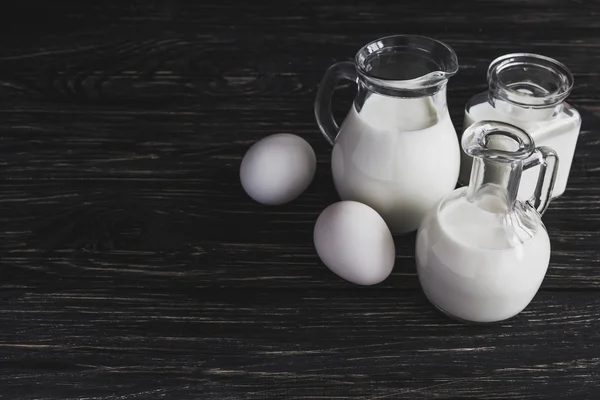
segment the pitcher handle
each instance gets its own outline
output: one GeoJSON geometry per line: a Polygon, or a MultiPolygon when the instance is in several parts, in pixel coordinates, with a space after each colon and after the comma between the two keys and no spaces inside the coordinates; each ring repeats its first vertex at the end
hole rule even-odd
{"type": "Polygon", "coordinates": [[[314,106],[314,111],[316,120],[323,135],[330,144],[333,145],[339,131],[339,127],[332,114],[331,107],[331,100],[335,89],[340,80],[350,80],[356,82],[358,77],[353,62],[344,61],[332,65],[326,72],[319,86],[314,106]]]}
{"type": "Polygon", "coordinates": [[[557,154],[553,149],[545,146],[541,146],[536,148],[533,154],[525,161],[523,169],[524,170],[540,165],[540,169],[536,186],[533,196],[527,201],[541,216],[545,212],[549,205],[556,179],[559,161],[557,154]]]}

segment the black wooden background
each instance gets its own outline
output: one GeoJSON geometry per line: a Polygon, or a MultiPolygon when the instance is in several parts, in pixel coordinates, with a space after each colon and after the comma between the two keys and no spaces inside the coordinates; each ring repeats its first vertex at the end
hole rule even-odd
{"type": "MultiPolygon", "coordinates": [[[[11,3],[0,16],[0,399],[277,399],[281,398],[464,399],[598,399],[600,390],[600,1],[518,1],[374,2],[299,1],[291,3],[180,1],[49,1],[42,4],[28,0],[11,3]],[[544,216],[553,246],[551,265],[541,291],[523,313],[506,323],[484,327],[461,325],[438,314],[427,302],[419,287],[414,264],[414,237],[397,237],[397,261],[392,277],[376,287],[360,288],[340,280],[321,264],[312,245],[312,229],[319,212],[337,199],[330,173],[330,148],[318,131],[312,110],[317,84],[329,64],[352,58],[358,48],[374,38],[397,33],[423,34],[444,40],[457,51],[461,69],[449,84],[449,104],[454,122],[460,127],[464,102],[486,88],[485,71],[491,59],[509,52],[534,52],[557,58],[572,69],[576,82],[570,101],[581,111],[584,121],[568,190],[544,216]],[[239,185],[238,170],[242,154],[257,139],[278,132],[292,132],[309,140],[318,155],[317,178],[303,196],[287,206],[266,207],[249,200],[239,185]]],[[[342,116],[353,95],[351,88],[340,91],[337,112],[342,116]]]]}

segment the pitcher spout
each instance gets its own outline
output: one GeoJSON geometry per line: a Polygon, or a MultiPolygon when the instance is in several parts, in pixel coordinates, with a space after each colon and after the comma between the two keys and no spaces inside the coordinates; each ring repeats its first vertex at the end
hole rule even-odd
{"type": "Polygon", "coordinates": [[[365,86],[371,91],[385,95],[405,97],[414,97],[429,96],[444,88],[449,78],[456,74],[459,68],[457,56],[453,49],[444,43],[427,37],[411,35],[395,35],[376,40],[366,45],[357,53],[355,61],[358,74],[365,86]]]}

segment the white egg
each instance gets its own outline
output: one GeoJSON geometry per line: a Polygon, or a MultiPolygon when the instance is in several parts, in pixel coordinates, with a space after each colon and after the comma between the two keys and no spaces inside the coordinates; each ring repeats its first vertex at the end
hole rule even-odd
{"type": "Polygon", "coordinates": [[[395,262],[395,246],[391,232],[381,216],[371,207],[355,201],[342,201],[333,204],[326,208],[317,219],[314,230],[314,242],[316,250],[320,258],[329,269],[342,278],[359,285],[371,285],[379,283],[388,277],[392,270],[395,262]]]}
{"type": "Polygon", "coordinates": [[[314,176],[316,168],[316,156],[310,144],[298,136],[290,134],[275,134],[260,140],[250,147],[244,156],[240,168],[240,178],[243,188],[250,197],[261,203],[269,205],[278,205],[286,203],[298,197],[310,184],[314,176]]]}

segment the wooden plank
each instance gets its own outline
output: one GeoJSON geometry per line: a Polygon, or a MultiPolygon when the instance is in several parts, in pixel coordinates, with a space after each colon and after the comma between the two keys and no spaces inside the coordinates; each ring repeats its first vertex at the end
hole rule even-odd
{"type": "MultiPolygon", "coordinates": [[[[0,134],[2,141],[0,148],[1,179],[28,180],[66,179],[70,180],[119,178],[138,179],[174,179],[203,182],[208,185],[223,184],[224,178],[234,179],[245,151],[256,141],[268,135],[283,132],[295,133],[307,139],[317,153],[318,167],[317,183],[323,178],[330,185],[330,160],[331,148],[318,131],[311,110],[312,100],[307,98],[302,109],[291,106],[274,113],[273,109],[210,110],[183,112],[125,111],[105,113],[97,109],[88,109],[85,115],[61,111],[55,106],[45,106],[36,111],[0,112],[0,134]]],[[[600,177],[600,143],[597,139],[597,131],[600,127],[600,114],[582,109],[584,123],[572,167],[571,186],[576,185],[576,178],[600,177]]],[[[462,109],[454,108],[454,117],[458,131],[461,126],[462,109]]]]}
{"type": "MultiPolygon", "coordinates": [[[[352,60],[359,47],[385,34],[379,31],[338,35],[316,31],[302,31],[283,40],[278,35],[266,34],[262,28],[251,34],[235,36],[217,29],[210,34],[190,34],[186,27],[175,27],[167,33],[153,26],[139,30],[115,28],[104,34],[114,38],[99,46],[97,36],[84,31],[76,31],[73,36],[55,37],[52,48],[19,48],[20,54],[0,56],[0,71],[2,75],[2,94],[0,104],[5,111],[23,109],[23,104],[38,111],[49,98],[70,109],[84,113],[92,104],[119,111],[147,109],[165,112],[223,109],[245,107],[256,110],[267,105],[277,110],[280,99],[297,102],[291,104],[297,107],[314,98],[314,91],[326,68],[338,60],[352,60]]],[[[557,58],[565,63],[575,75],[575,86],[571,100],[577,104],[597,105],[599,88],[595,85],[600,73],[588,67],[589,63],[600,62],[600,42],[593,30],[568,34],[561,30],[561,38],[552,39],[540,33],[539,27],[530,26],[524,29],[537,35],[537,40],[528,39],[523,42],[515,42],[510,34],[484,33],[462,32],[426,33],[447,42],[457,52],[461,68],[450,84],[450,106],[462,107],[468,98],[486,88],[486,69],[490,62],[500,55],[515,52],[534,52],[557,58]]]]}
{"type": "Polygon", "coordinates": [[[340,398],[409,398],[413,399],[452,398],[504,399],[595,398],[600,394],[600,348],[594,344],[600,339],[600,298],[580,292],[540,293],[527,310],[509,322],[491,326],[467,326],[456,323],[435,311],[420,294],[371,290],[356,290],[344,293],[327,290],[315,292],[301,290],[273,292],[190,291],[164,292],[145,289],[120,291],[106,287],[91,289],[25,294],[4,303],[0,315],[1,387],[6,398],[121,399],[168,397],[226,399],[281,398],[307,399],[325,395],[340,398]]]}
{"type": "MultiPolygon", "coordinates": [[[[118,25],[135,25],[134,31],[152,23],[163,28],[182,26],[192,32],[228,32],[230,37],[243,39],[248,32],[279,32],[284,36],[309,32],[326,32],[349,35],[358,35],[370,30],[389,31],[411,31],[459,32],[494,33],[512,37],[514,41],[524,40],[530,35],[558,38],[562,32],[569,33],[561,37],[569,37],[572,32],[585,32],[597,28],[600,24],[596,16],[597,1],[570,3],[558,0],[490,0],[474,3],[467,0],[458,0],[436,8],[426,1],[403,4],[390,3],[386,1],[364,1],[348,4],[335,2],[315,3],[309,0],[298,1],[288,4],[244,4],[231,0],[210,4],[182,0],[178,1],[166,0],[148,2],[137,0],[124,1],[107,6],[98,0],[84,3],[73,1],[61,1],[39,6],[38,13],[29,13],[32,0],[24,0],[14,5],[19,12],[6,13],[4,20],[7,29],[18,30],[20,21],[45,22],[44,17],[57,22],[53,24],[39,24],[35,29],[52,33],[52,37],[18,38],[25,43],[39,41],[52,43],[57,35],[68,35],[73,33],[73,27],[99,35],[98,27],[106,29],[118,25]],[[564,23],[570,19],[579,23],[564,23]]],[[[21,46],[8,38],[2,38],[9,48],[21,46]]]]}
{"type": "MultiPolygon", "coordinates": [[[[307,36],[291,36],[283,43],[277,36],[225,42],[204,35],[188,37],[182,27],[165,37],[158,37],[155,30],[132,33],[103,45],[97,45],[98,37],[81,31],[84,42],[74,47],[71,36],[55,38],[53,49],[0,58],[0,135],[2,139],[0,150],[1,178],[14,180],[136,178],[202,179],[233,159],[237,163],[251,143],[271,133],[294,132],[310,141],[323,164],[329,159],[330,149],[319,133],[312,112],[315,90],[325,69],[335,61],[351,58],[365,38],[356,43],[354,34],[333,40],[325,33],[311,33],[307,36]],[[262,54],[264,46],[276,48],[266,55],[262,54]]],[[[587,173],[596,174],[600,169],[594,156],[600,146],[594,135],[600,125],[600,84],[600,72],[589,69],[590,63],[600,63],[600,46],[588,34],[563,41],[541,41],[527,49],[563,59],[575,73],[577,83],[570,99],[581,109],[584,119],[584,130],[578,149],[574,168],[586,168],[587,173]]],[[[470,96],[486,89],[485,72],[490,60],[501,54],[520,49],[505,38],[467,37],[461,32],[449,37],[461,60],[461,72],[451,80],[448,98],[450,110],[458,130],[461,126],[463,105],[470,96]]],[[[336,104],[336,112],[342,117],[354,93],[347,89],[336,104]]]]}
{"type": "MultiPolygon", "coordinates": [[[[194,287],[321,288],[346,288],[350,286],[327,270],[320,262],[313,247],[312,230],[317,217],[324,208],[338,199],[326,179],[320,179],[300,198],[286,206],[274,207],[261,206],[245,195],[231,170],[231,175],[223,174],[217,182],[123,181],[61,181],[41,183],[6,183],[0,186],[0,246],[4,251],[2,284],[30,287],[91,287],[117,283],[128,286],[165,287],[172,285],[194,287]]],[[[600,214],[597,200],[600,196],[600,178],[578,178],[564,196],[552,204],[544,219],[550,234],[552,246],[551,264],[543,288],[600,288],[600,257],[596,249],[600,239],[600,214]]],[[[380,288],[419,288],[414,266],[414,235],[396,237],[396,265],[393,275],[380,288]]]]}

